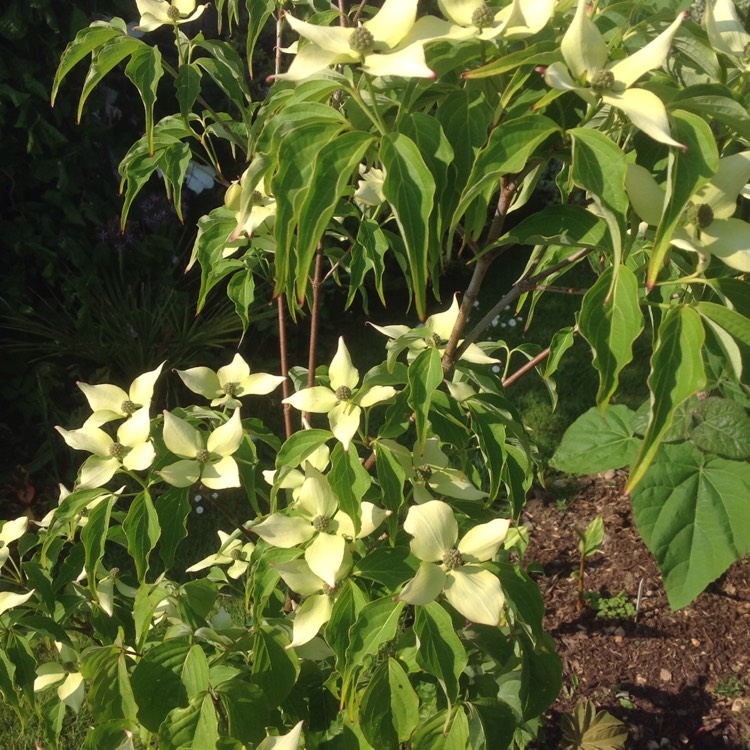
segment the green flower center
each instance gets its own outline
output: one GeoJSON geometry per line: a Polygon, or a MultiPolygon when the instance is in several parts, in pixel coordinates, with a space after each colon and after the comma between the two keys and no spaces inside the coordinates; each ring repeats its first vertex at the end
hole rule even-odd
{"type": "Polygon", "coordinates": [[[170,20],[175,21],[181,18],[181,14],[178,8],[171,5],[170,6],[167,11],[167,15],[170,20]]]}
{"type": "Polygon", "coordinates": [[[607,91],[613,88],[615,81],[614,74],[609,70],[598,70],[591,78],[590,86],[594,91],[599,92],[607,91]]]}
{"type": "Polygon", "coordinates": [[[711,205],[705,204],[693,204],[686,210],[686,220],[688,224],[694,224],[700,229],[706,229],[713,223],[714,215],[711,205]]]}
{"type": "Polygon", "coordinates": [[[460,567],[465,563],[459,550],[454,548],[445,552],[443,559],[443,563],[448,570],[454,570],[460,567]]]}
{"type": "Polygon", "coordinates": [[[208,450],[204,448],[197,450],[195,456],[195,460],[202,464],[206,463],[209,460],[210,454],[208,450]]]}
{"type": "Polygon", "coordinates": [[[241,391],[240,384],[237,382],[226,382],[222,387],[222,389],[227,396],[233,397],[238,395],[241,391]]]}
{"type": "Polygon", "coordinates": [[[239,548],[231,549],[230,556],[234,561],[244,560],[243,550],[239,548]]]}
{"type": "Polygon", "coordinates": [[[352,393],[351,389],[347,386],[343,385],[336,388],[335,395],[338,401],[347,401],[351,399],[352,393]]]}
{"type": "Polygon", "coordinates": [[[363,55],[371,51],[374,45],[375,40],[371,32],[366,27],[355,28],[349,38],[349,47],[357,54],[363,55]]]}
{"type": "Polygon", "coordinates": [[[125,457],[129,451],[129,448],[115,441],[109,448],[109,455],[117,459],[121,459],[125,457]]]}
{"type": "Polygon", "coordinates": [[[441,338],[437,333],[433,333],[431,339],[435,346],[440,346],[442,342],[441,338]]]}
{"type": "Polygon", "coordinates": [[[743,56],[745,61],[750,61],[750,43],[748,43],[744,48],[743,52],[743,56]]]}
{"type": "Polygon", "coordinates": [[[416,469],[416,473],[422,480],[427,481],[432,477],[433,471],[431,467],[427,466],[423,466],[416,469]]]}
{"type": "Polygon", "coordinates": [[[262,205],[263,201],[263,196],[261,192],[257,190],[254,190],[251,196],[250,201],[251,206],[258,206],[262,205]]]}
{"type": "Polygon", "coordinates": [[[472,15],[472,24],[480,30],[491,26],[494,22],[494,12],[490,9],[486,3],[475,9],[472,15]]]}
{"type": "Polygon", "coordinates": [[[122,402],[121,407],[121,411],[128,415],[135,413],[141,406],[128,399],[122,402]]]}
{"type": "Polygon", "coordinates": [[[120,574],[120,569],[117,567],[113,567],[110,571],[110,575],[113,579],[117,579],[120,574]]]}
{"type": "Polygon", "coordinates": [[[322,515],[318,515],[313,519],[312,524],[313,528],[318,532],[326,532],[329,527],[329,518],[322,515]]]}

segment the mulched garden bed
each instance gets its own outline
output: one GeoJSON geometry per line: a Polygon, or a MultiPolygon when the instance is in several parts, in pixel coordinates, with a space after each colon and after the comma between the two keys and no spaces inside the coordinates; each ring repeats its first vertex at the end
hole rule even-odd
{"type": "Polygon", "coordinates": [[[640,750],[690,748],[750,749],[750,556],[736,563],[683,611],[670,610],[654,558],[645,547],[635,528],[628,498],[622,493],[626,478],[618,471],[606,475],[578,480],[572,501],[570,487],[555,481],[528,503],[523,520],[531,526],[531,542],[525,557],[527,563],[538,562],[545,572],[536,575],[547,609],[545,626],[555,639],[563,664],[563,691],[547,715],[544,736],[536,746],[537,750],[557,750],[560,746],[559,714],[571,711],[580,700],[589,699],[624,722],[629,735],[626,747],[640,750]],[[600,620],[590,608],[578,611],[576,574],[579,559],[575,527],[583,528],[600,513],[604,517],[605,537],[601,552],[586,560],[585,589],[611,598],[624,591],[634,606],[643,579],[641,604],[637,619],[600,620]]]}

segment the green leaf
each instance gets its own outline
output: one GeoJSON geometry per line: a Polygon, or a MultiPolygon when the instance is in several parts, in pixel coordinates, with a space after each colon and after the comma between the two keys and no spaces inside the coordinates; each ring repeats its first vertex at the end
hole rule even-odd
{"type": "Polygon", "coordinates": [[[95,53],[103,46],[115,38],[125,36],[127,32],[122,28],[102,22],[96,22],[90,26],[79,31],[73,41],[68,44],[61,57],[59,65],[54,78],[51,96],[51,104],[54,105],[61,82],[80,61],[91,53],[95,53]]]}
{"type": "Polygon", "coordinates": [[[403,489],[406,475],[404,469],[388,447],[379,442],[375,448],[376,454],[376,464],[377,478],[382,491],[382,500],[383,506],[395,514],[399,511],[404,501],[403,489]]]}
{"type": "Polygon", "coordinates": [[[369,472],[364,468],[358,456],[354,450],[344,451],[342,444],[337,442],[331,457],[332,468],[328,475],[329,482],[339,501],[339,508],[352,519],[356,534],[361,530],[361,501],[372,482],[369,472]]]}
{"type": "Polygon", "coordinates": [[[623,150],[605,134],[591,128],[574,128],[569,133],[573,139],[573,160],[572,179],[575,184],[595,196],[610,233],[613,256],[612,260],[616,275],[624,268],[621,264],[623,238],[627,230],[626,215],[629,203],[625,188],[626,159],[623,150]]]}
{"type": "Polygon", "coordinates": [[[728,277],[709,280],[703,280],[730,302],[733,309],[746,318],[750,318],[750,282],[737,278],[730,278],[728,277]]]}
{"type": "Polygon", "coordinates": [[[472,416],[472,427],[476,435],[490,480],[489,499],[493,500],[497,495],[502,479],[502,472],[506,457],[506,426],[507,420],[495,409],[484,405],[480,399],[471,398],[464,402],[472,416]]]}
{"type": "Polygon", "coordinates": [[[407,674],[396,660],[389,658],[387,662],[383,662],[373,675],[361,697],[360,722],[363,733],[372,746],[385,748],[395,748],[401,743],[406,743],[419,722],[419,698],[411,685],[407,674]]]}
{"type": "Polygon", "coordinates": [[[251,269],[246,269],[234,274],[229,281],[227,288],[227,295],[234,305],[236,312],[242,323],[243,335],[246,333],[250,322],[249,311],[255,300],[255,287],[254,274],[251,269]]]}
{"type": "Polygon", "coordinates": [[[123,529],[128,540],[128,550],[135,564],[139,582],[143,582],[149,568],[149,555],[156,545],[160,537],[159,517],[148,492],[144,490],[135,497],[123,523],[123,529]]]}
{"type": "Polygon", "coordinates": [[[750,139],[750,115],[744,105],[732,98],[732,91],[725,86],[716,84],[700,84],[688,87],[676,93],[670,104],[675,107],[706,117],[719,122],[738,132],[743,138],[750,139]]]}
{"type": "Polygon", "coordinates": [[[586,209],[576,205],[549,205],[529,216],[499,238],[493,246],[516,245],[547,245],[554,244],[569,247],[592,247],[611,251],[613,246],[607,225],[602,219],[586,209]]]}
{"type": "Polygon", "coordinates": [[[19,720],[22,730],[25,723],[25,713],[21,706],[19,699],[19,695],[16,688],[15,673],[16,669],[14,664],[8,657],[3,649],[0,648],[0,695],[2,695],[5,706],[13,710],[19,720]]]}
{"type": "Polygon", "coordinates": [[[450,615],[437,602],[432,602],[415,608],[414,628],[420,646],[416,656],[417,664],[424,670],[438,679],[450,701],[455,701],[458,695],[458,678],[468,663],[468,657],[461,641],[457,635],[450,615]]]}
{"type": "Polygon", "coordinates": [[[603,414],[619,385],[620,372],[633,358],[633,345],[643,329],[643,317],[639,304],[637,279],[629,268],[622,266],[617,272],[613,269],[606,270],[584,296],[579,317],[579,326],[581,333],[591,346],[594,356],[593,364],[599,373],[599,388],[596,399],[599,407],[603,414]]]}
{"type": "Polygon", "coordinates": [[[559,46],[553,41],[542,41],[528,46],[494,60],[487,64],[464,73],[462,78],[469,79],[478,79],[496,76],[515,69],[522,65],[545,66],[559,60],[559,46]]]}
{"type": "Polygon", "coordinates": [[[408,403],[415,413],[415,420],[419,450],[423,450],[427,436],[429,421],[428,417],[432,395],[442,382],[444,377],[439,350],[433,347],[428,347],[420,353],[410,365],[407,372],[409,390],[408,403]]]}
{"type": "Polygon", "coordinates": [[[253,63],[254,57],[253,52],[259,36],[268,20],[276,7],[276,0],[246,0],[246,8],[249,16],[247,28],[247,34],[245,56],[245,60],[248,62],[250,77],[253,78],[253,63]]]}
{"type": "Polygon", "coordinates": [[[194,700],[188,707],[174,709],[170,712],[159,730],[159,740],[164,746],[164,750],[176,750],[183,749],[207,750],[215,748],[219,739],[217,714],[210,694],[206,693],[194,700]]]}
{"type": "Polygon", "coordinates": [[[202,75],[200,70],[195,63],[181,65],[175,82],[176,96],[179,106],[181,116],[186,122],[199,95],[201,90],[201,81],[202,75]]]}
{"type": "Polygon", "coordinates": [[[679,149],[670,149],[666,205],[654,239],[654,246],[650,256],[647,278],[647,287],[652,288],[662,268],[670,246],[673,232],[682,219],[683,212],[693,194],[715,174],[719,166],[719,157],[714,136],[709,126],[702,118],[684,111],[676,111],[672,113],[673,123],[672,131],[673,137],[688,148],[685,152],[679,149]]]}
{"type": "Polygon", "coordinates": [[[725,458],[739,460],[750,458],[750,418],[742,405],[728,399],[711,397],[698,403],[692,413],[693,423],[697,422],[690,432],[690,437],[699,448],[706,452],[717,454],[725,458]]]}
{"type": "Polygon", "coordinates": [[[266,707],[268,702],[258,686],[245,680],[243,675],[239,675],[235,678],[225,680],[216,686],[214,693],[219,699],[228,737],[222,737],[216,746],[216,750],[244,750],[248,745],[239,743],[258,743],[265,735],[264,727],[272,722],[266,707]],[[234,745],[222,744],[234,740],[234,745]]]}
{"type": "Polygon", "coordinates": [[[405,605],[404,601],[395,601],[391,595],[365,604],[360,611],[356,620],[349,630],[349,644],[345,654],[345,682],[349,682],[346,676],[351,676],[355,670],[362,667],[365,659],[375,655],[384,644],[392,640],[396,635],[402,611],[405,605]]]}
{"type": "Polygon", "coordinates": [[[701,315],[715,323],[730,334],[734,338],[746,346],[750,346],[750,319],[740,312],[731,309],[722,305],[710,302],[698,302],[694,306],[701,315]]]}
{"type": "Polygon", "coordinates": [[[97,49],[92,56],[92,61],[81,91],[76,118],[80,122],[82,111],[88,97],[108,72],[126,58],[133,54],[142,47],[146,47],[145,43],[133,37],[125,35],[119,35],[112,38],[97,49]]]}
{"type": "Polygon", "coordinates": [[[195,60],[195,64],[203,68],[236,106],[241,113],[252,98],[246,82],[245,66],[236,50],[227,42],[215,40],[204,40],[197,43],[196,46],[208,52],[213,57],[209,58],[202,57],[195,60]]]}
{"type": "Polygon", "coordinates": [[[190,494],[191,488],[179,488],[173,487],[166,490],[156,501],[156,509],[158,517],[158,523],[161,530],[159,549],[159,554],[164,564],[165,570],[169,570],[174,563],[177,548],[181,541],[187,537],[187,519],[191,511],[190,494]]]}
{"type": "Polygon", "coordinates": [[[132,81],[139,93],[145,109],[145,130],[150,154],[154,153],[154,108],[157,96],[158,84],[164,72],[162,65],[161,54],[157,46],[141,46],[134,50],[125,71],[126,76],[132,81]]]}
{"type": "Polygon", "coordinates": [[[298,677],[300,668],[299,661],[292,652],[286,649],[289,641],[285,642],[277,631],[260,627],[255,629],[255,634],[253,653],[252,681],[260,687],[265,702],[270,709],[274,709],[284,701],[291,691],[298,677]]]}
{"type": "Polygon", "coordinates": [[[279,470],[283,467],[294,467],[299,465],[314,451],[333,437],[331,431],[319,429],[301,430],[294,434],[282,445],[276,456],[276,469],[279,470]]]}
{"type": "Polygon", "coordinates": [[[585,700],[578,703],[572,713],[563,713],[561,719],[562,737],[566,750],[617,750],[623,747],[629,735],[621,722],[606,711],[597,711],[593,701],[585,700]]]}
{"type": "Polygon", "coordinates": [[[688,604],[735,561],[750,552],[750,504],[746,501],[750,494],[750,464],[744,461],[733,461],[704,455],[688,443],[663,445],[652,465],[632,494],[635,521],[645,543],[657,558],[670,604],[675,610],[688,604]]]}
{"type": "Polygon", "coordinates": [[[356,562],[353,570],[354,574],[369,580],[377,582],[393,591],[416,574],[418,566],[413,562],[414,558],[410,555],[409,548],[380,546],[371,551],[367,555],[356,562]]]}
{"type": "Polygon", "coordinates": [[[538,148],[551,136],[559,131],[558,125],[543,115],[533,114],[506,121],[492,131],[486,146],[477,154],[466,188],[462,194],[451,221],[451,230],[453,230],[474,200],[489,190],[491,195],[498,187],[502,176],[520,172],[538,148]]]}
{"type": "Polygon", "coordinates": [[[112,719],[124,719],[135,721],[137,708],[131,685],[125,656],[120,645],[92,646],[81,653],[81,673],[86,681],[88,694],[87,699],[93,714],[105,720],[112,719]]]}
{"type": "Polygon", "coordinates": [[[436,188],[434,179],[425,163],[418,147],[408,136],[398,133],[389,133],[382,140],[380,158],[386,173],[382,191],[390,205],[404,241],[417,313],[421,320],[426,317],[426,295],[428,272],[428,259],[430,243],[430,224],[435,198],[436,188]]]}
{"type": "Polygon", "coordinates": [[[349,642],[349,630],[356,620],[359,613],[367,601],[365,596],[361,590],[351,579],[344,583],[335,600],[329,621],[325,627],[325,639],[336,655],[336,663],[338,671],[343,671],[345,660],[345,652],[349,642]]]}
{"type": "Polygon", "coordinates": [[[634,411],[623,405],[611,405],[603,416],[597,407],[591,408],[568,427],[559,446],[550,460],[550,465],[557,470],[576,475],[586,475],[621,468],[631,463],[636,457],[640,443],[634,432],[634,411]]]}
{"type": "Polygon", "coordinates": [[[188,699],[192,700],[197,696],[208,690],[209,684],[209,667],[207,659],[202,647],[196,644],[190,648],[181,667],[180,674],[181,681],[186,691],[188,699]]]}
{"type": "Polygon", "coordinates": [[[81,538],[85,551],[85,569],[89,586],[92,592],[96,597],[97,567],[103,557],[112,508],[117,498],[115,496],[111,496],[94,507],[88,517],[88,521],[81,533],[81,538]]]}
{"type": "Polygon", "coordinates": [[[353,173],[357,168],[373,139],[371,135],[362,132],[352,131],[341,135],[333,141],[326,144],[320,149],[315,164],[315,168],[299,212],[299,219],[297,231],[297,245],[296,294],[300,302],[304,299],[316,250],[341,198],[346,191],[353,173]]]}
{"type": "Polygon", "coordinates": [[[653,460],[662,438],[669,428],[675,409],[684,401],[705,385],[706,378],[702,356],[705,334],[699,315],[691,308],[681,306],[670,308],[659,327],[658,336],[651,362],[651,373],[648,380],[651,397],[649,424],[639,454],[631,471],[627,491],[631,491],[639,482],[653,460]]]}
{"type": "Polygon", "coordinates": [[[138,662],[131,676],[131,683],[135,700],[138,706],[138,719],[149,731],[156,732],[171,709],[187,705],[188,701],[187,693],[180,677],[180,671],[191,647],[187,641],[179,639],[172,639],[154,645],[138,662]]]}
{"type": "Polygon", "coordinates": [[[411,746],[413,750],[466,750],[470,747],[469,724],[462,706],[458,706],[452,716],[448,708],[425,720],[417,729],[411,746]]]}

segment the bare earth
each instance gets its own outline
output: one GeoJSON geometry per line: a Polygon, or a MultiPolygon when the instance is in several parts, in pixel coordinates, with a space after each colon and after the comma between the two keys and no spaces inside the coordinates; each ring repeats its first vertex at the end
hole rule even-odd
{"type": "Polygon", "coordinates": [[[548,713],[544,738],[537,743],[538,750],[557,750],[560,746],[559,715],[586,697],[624,722],[630,736],[626,748],[644,750],[688,748],[740,750],[750,748],[750,555],[735,564],[688,607],[675,613],[670,609],[653,556],[646,549],[635,528],[628,499],[623,495],[624,475],[610,472],[607,476],[579,480],[577,494],[567,508],[559,507],[554,490],[540,492],[529,502],[523,520],[533,528],[525,562],[537,561],[545,570],[536,576],[547,608],[546,628],[555,638],[564,669],[562,694],[548,713]],[[643,578],[642,599],[638,619],[600,620],[589,607],[579,612],[576,607],[578,558],[576,527],[583,528],[600,513],[604,517],[605,539],[601,552],[586,560],[585,590],[612,597],[624,590],[634,606],[640,582],[643,578]]]}

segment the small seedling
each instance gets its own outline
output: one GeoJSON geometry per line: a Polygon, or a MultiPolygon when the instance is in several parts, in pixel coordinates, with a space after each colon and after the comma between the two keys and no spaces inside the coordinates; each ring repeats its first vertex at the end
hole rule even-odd
{"type": "Polygon", "coordinates": [[[599,592],[584,592],[584,600],[597,614],[597,618],[604,619],[635,619],[637,613],[636,608],[630,601],[625,591],[622,591],[614,597],[603,597],[599,592]]]}
{"type": "Polygon", "coordinates": [[[599,551],[603,542],[604,534],[604,528],[602,516],[598,516],[583,531],[577,528],[574,530],[579,538],[578,546],[580,557],[578,581],[578,589],[577,610],[582,611],[585,605],[585,591],[584,587],[585,565],[585,559],[599,551]]]}
{"type": "Polygon", "coordinates": [[[597,711],[593,703],[588,700],[578,704],[573,712],[563,714],[561,720],[563,742],[562,746],[564,750],[620,750],[627,739],[627,733],[620,721],[605,711],[597,711]]]}
{"type": "Polygon", "coordinates": [[[737,698],[743,695],[745,686],[742,679],[737,674],[730,674],[718,682],[712,692],[719,697],[728,698],[737,698]]]}

